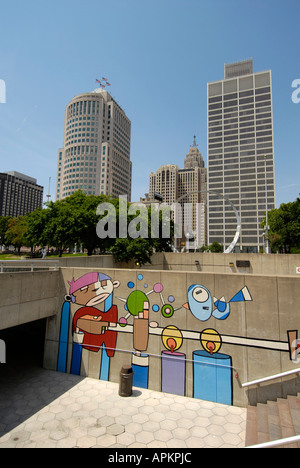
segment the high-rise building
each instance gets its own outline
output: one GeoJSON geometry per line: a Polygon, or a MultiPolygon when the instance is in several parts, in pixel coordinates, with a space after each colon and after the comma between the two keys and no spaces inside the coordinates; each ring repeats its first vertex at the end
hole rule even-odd
{"type": "Polygon", "coordinates": [[[198,148],[194,136],[194,142],[185,158],[184,165],[184,169],[180,169],[177,165],[172,164],[161,166],[155,173],[151,172],[149,178],[149,194],[147,194],[148,201],[157,199],[157,195],[161,195],[163,203],[170,205],[178,203],[181,208],[180,212],[174,212],[175,221],[181,224],[185,233],[192,236],[197,247],[201,246],[207,243],[206,234],[206,171],[203,158],[198,148]]]}
{"type": "Polygon", "coordinates": [[[226,198],[230,200],[239,213],[241,220],[241,234],[235,250],[246,252],[257,252],[263,246],[264,240],[263,231],[260,226],[266,211],[275,208],[275,187],[272,97],[271,70],[253,73],[253,59],[225,66],[224,79],[208,83],[207,89],[208,97],[208,225],[209,244],[215,241],[220,243],[225,247],[231,243],[235,235],[237,223],[235,214],[226,198]]]}
{"type": "Polygon", "coordinates": [[[0,173],[0,216],[7,216],[16,217],[20,215],[22,216],[34,211],[42,206],[43,202],[43,187],[37,184],[37,180],[33,178],[15,171],[9,171],[11,172],[0,173]]]}
{"type": "Polygon", "coordinates": [[[56,199],[64,198],[81,189],[85,194],[96,195],[104,194],[114,197],[125,194],[130,202],[131,198],[132,165],[130,157],[131,123],[124,111],[106,90],[99,88],[91,92],[78,95],[72,99],[66,108],[65,114],[63,146],[59,151],[58,156],[56,199]]]}

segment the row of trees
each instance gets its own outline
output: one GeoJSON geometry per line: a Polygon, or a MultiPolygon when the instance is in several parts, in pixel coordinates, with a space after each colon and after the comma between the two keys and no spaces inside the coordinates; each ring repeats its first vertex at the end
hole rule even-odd
{"type": "MultiPolygon", "coordinates": [[[[121,212],[120,200],[107,197],[103,195],[99,196],[87,195],[79,191],[69,197],[49,204],[25,216],[20,216],[16,218],[0,217],[0,245],[12,245],[19,250],[24,246],[31,248],[33,254],[37,248],[47,246],[59,252],[59,255],[76,244],[83,247],[90,256],[96,248],[100,253],[111,252],[117,261],[128,261],[133,259],[141,264],[149,262],[153,251],[171,251],[174,231],[173,222],[169,223],[169,235],[166,236],[164,230],[165,222],[160,211],[158,222],[159,235],[153,236],[151,231],[153,227],[151,223],[152,215],[151,208],[143,212],[135,211],[133,215],[129,204],[125,201],[126,219],[125,218],[126,232],[120,235],[119,229],[121,212]],[[134,238],[127,233],[127,227],[132,223],[138,232],[140,228],[141,237],[134,238]],[[98,207],[105,204],[113,208],[113,215],[104,210],[99,214],[98,207]],[[115,235],[105,237],[105,226],[109,232],[110,226],[115,235]],[[101,230],[104,235],[100,236],[97,227],[102,220],[101,230]]],[[[294,202],[281,204],[279,208],[269,211],[268,215],[269,227],[269,241],[272,252],[291,253],[300,253],[300,197],[294,202]]],[[[209,251],[222,251],[222,247],[218,245],[211,245],[209,251]]],[[[261,225],[265,229],[265,219],[261,225]]],[[[208,248],[203,246],[202,251],[208,248]]]]}
{"type": "MultiPolygon", "coordinates": [[[[173,232],[173,226],[170,222],[170,236],[166,238],[152,238],[150,234],[151,226],[151,209],[147,210],[146,219],[144,219],[144,228],[146,223],[149,235],[144,231],[144,237],[132,238],[128,236],[119,238],[119,220],[120,212],[119,199],[112,199],[103,195],[99,196],[87,195],[80,191],[64,199],[52,202],[28,215],[15,218],[0,217],[0,244],[12,245],[20,251],[23,245],[31,248],[33,254],[37,247],[47,246],[59,252],[59,257],[67,249],[75,245],[82,246],[90,256],[97,249],[100,253],[111,252],[117,261],[128,261],[132,259],[142,264],[149,262],[153,251],[171,251],[173,232]],[[103,225],[115,222],[115,237],[100,238],[96,230],[99,220],[103,220],[103,225]],[[98,206],[105,203],[114,208],[116,216],[110,219],[105,212],[97,214],[98,206]]],[[[139,217],[135,215],[126,214],[127,225],[139,217]]],[[[159,229],[162,230],[162,217],[160,212],[159,221],[159,229]]],[[[130,206],[127,202],[127,209],[129,210],[130,206]]],[[[137,220],[137,230],[140,227],[137,220]]]]}
{"type": "MultiPolygon", "coordinates": [[[[269,241],[272,252],[289,253],[300,253],[300,198],[298,197],[295,202],[282,203],[278,209],[274,209],[268,212],[269,236],[269,241]]],[[[261,225],[265,230],[266,223],[266,219],[265,218],[261,225]]]]}

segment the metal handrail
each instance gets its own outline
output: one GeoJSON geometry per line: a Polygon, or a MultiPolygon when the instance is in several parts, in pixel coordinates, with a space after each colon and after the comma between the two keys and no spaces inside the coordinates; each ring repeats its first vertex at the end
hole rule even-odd
{"type": "Polygon", "coordinates": [[[296,435],[298,436],[294,436],[277,440],[254,445],[245,447],[246,448],[250,449],[257,448],[271,448],[280,446],[284,445],[288,445],[294,443],[300,442],[300,435],[296,435]]]}
{"type": "Polygon", "coordinates": [[[297,373],[300,373],[300,368],[299,368],[292,370],[288,371],[278,374],[273,375],[268,377],[263,378],[248,382],[241,384],[242,388],[244,388],[250,386],[255,385],[272,380],[290,375],[297,373]]]}
{"type": "Polygon", "coordinates": [[[31,273],[32,272],[34,271],[34,267],[38,264],[39,267],[43,267],[49,264],[49,266],[54,265],[54,269],[57,270],[58,268],[59,262],[56,260],[47,260],[41,259],[33,260],[27,259],[29,260],[4,260],[0,261],[0,273],[4,273],[4,270],[5,266],[12,266],[15,268],[26,268],[26,267],[30,268],[31,273]]]}

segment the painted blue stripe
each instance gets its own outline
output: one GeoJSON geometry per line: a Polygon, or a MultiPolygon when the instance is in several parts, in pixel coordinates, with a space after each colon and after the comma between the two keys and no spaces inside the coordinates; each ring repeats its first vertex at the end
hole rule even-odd
{"type": "Polygon", "coordinates": [[[100,374],[100,380],[108,381],[109,379],[109,375],[110,359],[107,354],[106,349],[104,343],[102,346],[101,369],[100,374]]]}
{"type": "Polygon", "coordinates": [[[74,375],[80,375],[81,362],[82,352],[82,345],[77,343],[73,343],[72,358],[71,369],[70,373],[74,375]]]}
{"type": "Polygon", "coordinates": [[[61,315],[61,325],[60,332],[59,347],[58,356],[57,371],[62,372],[66,372],[67,360],[68,344],[69,332],[70,310],[70,303],[66,301],[63,305],[61,315]]]}

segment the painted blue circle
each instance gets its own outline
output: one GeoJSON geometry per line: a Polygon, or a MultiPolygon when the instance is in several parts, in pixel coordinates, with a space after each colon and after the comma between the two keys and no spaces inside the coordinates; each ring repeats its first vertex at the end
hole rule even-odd
{"type": "Polygon", "coordinates": [[[132,282],[128,282],[128,287],[130,288],[134,288],[134,283],[132,282]]]}
{"type": "Polygon", "coordinates": [[[143,278],[143,275],[141,274],[140,274],[136,277],[140,280],[144,279],[143,278]]]}
{"type": "Polygon", "coordinates": [[[154,312],[158,312],[159,310],[159,306],[156,304],[155,303],[152,307],[152,309],[154,312]]]}

